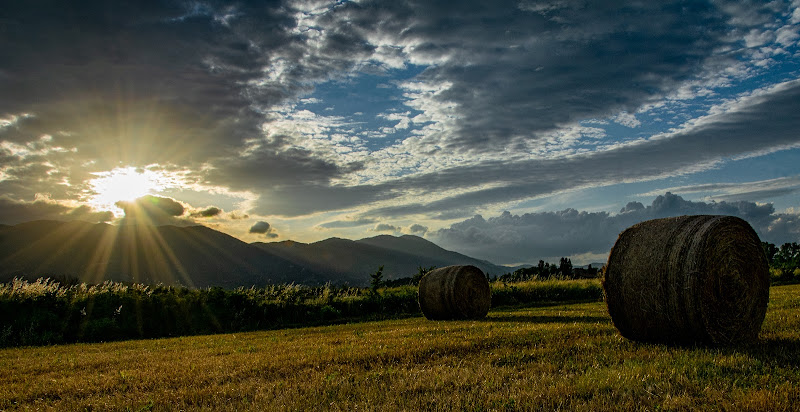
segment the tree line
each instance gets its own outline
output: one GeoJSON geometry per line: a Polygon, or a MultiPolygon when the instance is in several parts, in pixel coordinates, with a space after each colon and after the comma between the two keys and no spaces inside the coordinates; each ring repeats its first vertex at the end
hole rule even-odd
{"type": "Polygon", "coordinates": [[[762,242],[762,247],[770,267],[771,279],[773,283],[779,283],[800,282],[800,246],[797,242],[785,243],[778,247],[774,244],[767,242],[762,242]]]}
{"type": "Polygon", "coordinates": [[[496,280],[504,282],[515,282],[533,280],[560,279],[563,280],[596,278],[602,275],[602,268],[596,268],[589,264],[587,268],[574,267],[570,258],[562,257],[558,265],[540,260],[537,265],[525,268],[520,268],[510,273],[499,276],[496,280]]]}

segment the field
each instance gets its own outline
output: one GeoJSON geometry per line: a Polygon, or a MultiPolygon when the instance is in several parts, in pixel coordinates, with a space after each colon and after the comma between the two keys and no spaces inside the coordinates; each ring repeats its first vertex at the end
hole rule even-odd
{"type": "Polygon", "coordinates": [[[421,317],[306,328],[162,339],[0,349],[0,410],[296,410],[675,410],[698,409],[721,410],[795,410],[800,400],[800,285],[772,287],[768,314],[758,344],[737,348],[674,347],[630,342],[617,334],[602,302],[545,304],[492,310],[485,321],[431,322],[421,317]]]}

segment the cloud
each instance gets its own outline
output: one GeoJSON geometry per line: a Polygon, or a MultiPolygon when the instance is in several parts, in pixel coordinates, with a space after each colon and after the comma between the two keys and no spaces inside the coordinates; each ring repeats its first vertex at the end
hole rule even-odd
{"type": "Polygon", "coordinates": [[[409,232],[413,234],[418,234],[421,236],[423,236],[428,232],[429,228],[425,226],[418,224],[414,224],[409,227],[409,232]]]}
{"type": "Polygon", "coordinates": [[[222,214],[222,210],[217,207],[212,206],[205,209],[195,211],[190,214],[191,218],[192,217],[208,218],[218,216],[222,214]]]}
{"type": "MultiPolygon", "coordinates": [[[[112,5],[92,0],[62,2],[49,8],[20,2],[4,9],[4,34],[0,39],[0,74],[0,142],[25,147],[46,135],[52,140],[51,146],[64,149],[59,158],[35,156],[14,159],[15,165],[0,152],[1,168],[2,191],[18,199],[32,197],[42,180],[51,187],[63,182],[79,190],[92,173],[108,171],[120,164],[134,166],[167,164],[193,171],[192,178],[224,181],[257,174],[272,166],[272,175],[290,174],[263,185],[290,180],[298,185],[316,181],[326,184],[331,176],[336,176],[338,165],[309,156],[300,146],[263,144],[250,158],[238,159],[256,141],[265,137],[265,125],[274,120],[269,112],[307,92],[316,84],[352,67],[371,48],[360,42],[351,42],[352,34],[343,29],[329,31],[320,45],[306,33],[297,31],[296,7],[288,2],[240,2],[229,4],[160,1],[112,5]],[[198,170],[207,165],[216,173],[207,177],[198,170]],[[19,184],[8,183],[3,174],[13,177],[19,184]],[[319,45],[326,53],[310,52],[319,45]]],[[[52,194],[57,199],[77,199],[76,193],[66,191],[52,194]]],[[[250,178],[240,184],[249,188],[262,188],[250,178]]]]}
{"type": "Polygon", "coordinates": [[[254,234],[262,234],[269,238],[276,238],[280,236],[276,233],[275,233],[274,229],[268,222],[262,221],[258,221],[249,229],[249,233],[254,234]]]}
{"type": "MultiPolygon", "coordinates": [[[[775,12],[756,5],[746,8],[697,2],[609,3],[587,6],[583,1],[562,1],[543,8],[540,3],[509,1],[486,8],[479,2],[462,2],[457,9],[448,3],[411,1],[387,3],[366,1],[341,3],[323,2],[299,9],[298,29],[309,35],[292,46],[305,61],[284,57],[273,59],[273,78],[308,83],[376,62],[388,68],[415,64],[428,67],[413,79],[398,83],[405,92],[406,106],[428,125],[397,145],[371,153],[370,161],[362,161],[370,150],[351,158],[335,150],[353,150],[351,146],[325,142],[325,133],[312,132],[320,138],[304,140],[294,136],[276,134],[264,139],[243,157],[233,157],[219,161],[209,178],[214,182],[262,194],[253,212],[291,216],[370,205],[397,198],[420,186],[424,191],[441,180],[433,177],[444,169],[463,176],[475,176],[461,171],[496,167],[482,155],[504,161],[482,180],[494,186],[508,185],[509,191],[527,196],[540,195],[541,189],[517,190],[516,182],[503,182],[504,167],[510,163],[511,174],[544,156],[519,156],[523,153],[560,150],[597,137],[595,132],[564,134],[563,130],[581,120],[614,117],[619,123],[633,128],[641,124],[634,112],[670,94],[688,81],[724,73],[723,69],[739,63],[749,25],[775,12]],[[398,170],[421,170],[418,175],[406,180],[398,170]],[[301,75],[310,62],[320,63],[301,75]]],[[[298,110],[294,125],[319,130],[318,118],[303,120],[298,110]]],[[[476,203],[499,198],[487,191],[486,196],[476,193],[476,203]]],[[[409,122],[415,122],[407,109],[382,118],[403,121],[396,113],[408,113],[409,122]]],[[[613,160],[597,158],[601,168],[611,168],[613,160]]],[[[447,188],[468,188],[471,182],[465,180],[447,188]]],[[[569,161],[551,162],[554,168],[570,167],[569,161]]],[[[469,213],[474,206],[467,204],[461,213],[469,213]]]]}
{"type": "Polygon", "coordinates": [[[382,224],[377,224],[372,230],[372,231],[377,232],[398,232],[402,229],[398,227],[390,224],[380,223],[382,224]]]}
{"type": "Polygon", "coordinates": [[[7,196],[0,196],[0,223],[13,225],[33,220],[62,220],[66,221],[75,220],[81,220],[93,223],[108,222],[114,219],[113,213],[107,211],[99,212],[93,210],[89,207],[84,205],[78,206],[71,206],[56,202],[44,196],[40,196],[32,202],[23,202],[12,199],[7,196]]]}
{"type": "Polygon", "coordinates": [[[183,216],[186,209],[183,204],[171,198],[147,195],[131,201],[120,201],[116,202],[116,206],[122,209],[125,214],[121,224],[144,224],[157,226],[160,225],[189,225],[194,224],[193,220],[179,219],[179,217],[183,216]]]}
{"type": "Polygon", "coordinates": [[[0,100],[0,113],[31,113],[35,116],[19,123],[18,138],[65,130],[70,134],[62,138],[90,152],[133,154],[147,153],[147,159],[153,162],[168,155],[174,160],[174,149],[165,151],[176,140],[192,141],[191,149],[207,153],[258,134],[260,122],[250,107],[254,102],[269,104],[284,99],[287,91],[245,88],[248,83],[260,78],[266,61],[263,52],[283,48],[292,43],[288,30],[292,20],[279,5],[252,7],[243,3],[238,5],[236,16],[225,24],[218,18],[226,10],[208,5],[197,10],[190,2],[183,5],[160,2],[118,4],[110,8],[101,1],[68,1],[47,9],[31,4],[18,4],[7,8],[7,34],[0,42],[0,47],[13,57],[2,64],[4,98],[0,100]],[[73,19],[80,20],[81,30],[74,30],[73,19]],[[255,27],[270,27],[268,35],[255,27]],[[122,150],[111,150],[115,144],[122,150]]]}
{"type": "Polygon", "coordinates": [[[800,146],[795,130],[800,129],[800,117],[792,115],[800,110],[800,79],[783,83],[724,103],[713,109],[709,115],[695,119],[675,131],[606,148],[594,152],[561,158],[520,160],[514,162],[492,161],[474,165],[456,166],[430,174],[425,174],[402,178],[377,190],[403,192],[399,187],[412,188],[422,194],[430,194],[426,203],[410,202],[374,208],[366,213],[366,217],[394,217],[418,214],[435,215],[450,212],[463,217],[473,213],[479,207],[491,204],[515,202],[568,190],[630,182],[648,181],[670,176],[684,175],[710,169],[726,161],[754,156],[800,146]],[[471,189],[441,196],[443,191],[458,187],[471,189]]]}
{"type": "Polygon", "coordinates": [[[373,219],[365,219],[361,219],[349,220],[338,220],[322,223],[317,226],[324,229],[348,228],[362,226],[371,224],[375,222],[373,219]]]}
{"type": "Polygon", "coordinates": [[[644,193],[637,196],[654,196],[661,192],[700,193],[710,193],[707,200],[724,201],[729,201],[744,200],[757,201],[790,194],[800,192],[800,176],[789,176],[779,178],[753,182],[731,183],[715,183],[673,187],[644,193]]]}
{"type": "Polygon", "coordinates": [[[269,223],[264,221],[260,221],[256,223],[249,229],[249,233],[264,234],[265,234],[270,231],[271,227],[269,223]]]}
{"type": "Polygon", "coordinates": [[[453,131],[438,134],[436,143],[448,149],[463,152],[488,151],[524,139],[545,139],[540,133],[588,118],[600,118],[624,111],[633,112],[648,100],[668,93],[681,82],[704,71],[711,50],[730,45],[730,15],[703,2],[660,2],[654,3],[606,2],[602,5],[566,0],[544,10],[539,2],[501,1],[488,8],[480,1],[462,2],[457,8],[446,2],[410,1],[378,4],[374,1],[350,2],[334,9],[317,22],[324,31],[350,26],[365,40],[379,46],[400,48],[405,61],[431,65],[415,80],[419,83],[441,86],[442,90],[426,103],[428,108],[450,106],[453,131]]]}
{"type": "Polygon", "coordinates": [[[604,212],[588,212],[569,209],[553,212],[527,213],[520,216],[505,212],[498,216],[485,219],[479,215],[428,234],[443,247],[499,263],[535,262],[544,258],[555,259],[562,256],[593,255],[606,255],[621,231],[634,224],[646,220],[680,215],[717,214],[738,216],[748,221],[763,240],[777,244],[800,241],[800,214],[776,213],[771,204],[761,205],[748,201],[728,202],[693,202],[671,193],[656,197],[648,207],[636,202],[630,202],[614,215],[604,212]]]}
{"type": "Polygon", "coordinates": [[[723,85],[738,73],[753,73],[749,45],[796,41],[791,28],[762,27],[779,17],[795,19],[788,8],[777,11],[757,2],[602,2],[567,0],[546,3],[511,0],[496,3],[424,1],[374,2],[294,1],[218,3],[162,2],[114,4],[92,0],[61,2],[51,8],[19,1],[4,8],[4,35],[0,37],[0,144],[0,191],[16,202],[46,192],[59,201],[80,199],[89,176],[122,165],[168,164],[189,172],[185,179],[254,194],[253,208],[244,212],[262,215],[301,216],[336,210],[361,210],[353,220],[374,222],[386,217],[417,214],[440,218],[466,217],[489,204],[516,202],[565,190],[652,179],[704,170],[720,163],[797,145],[798,82],[758,91],[678,130],[650,138],[621,142],[607,141],[601,129],[575,126],[584,119],[612,119],[626,126],[641,126],[641,109],[655,107],[688,85],[693,98],[709,83],[723,85]],[[379,78],[400,105],[381,118],[399,133],[394,143],[363,143],[380,132],[362,136],[344,119],[320,116],[305,106],[325,103],[323,94],[311,96],[322,83],[355,81],[366,76],[379,78]],[[406,78],[391,79],[398,71],[406,78]]]}

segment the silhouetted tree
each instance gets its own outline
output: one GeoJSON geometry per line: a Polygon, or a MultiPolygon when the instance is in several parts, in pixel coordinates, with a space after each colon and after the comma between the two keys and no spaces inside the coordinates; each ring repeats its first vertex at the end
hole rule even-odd
{"type": "Polygon", "coordinates": [[[376,272],[370,275],[371,279],[370,284],[370,291],[374,297],[378,295],[378,289],[384,284],[383,277],[383,270],[385,266],[381,265],[376,272]]]}
{"type": "Polygon", "coordinates": [[[571,278],[572,276],[572,271],[573,267],[570,259],[568,258],[562,257],[560,261],[559,270],[560,275],[564,278],[571,278]]]}
{"type": "Polygon", "coordinates": [[[418,285],[423,276],[435,269],[436,269],[436,266],[431,266],[427,268],[423,267],[421,266],[422,265],[418,266],[418,271],[419,272],[412,277],[412,282],[414,285],[418,285]]]}

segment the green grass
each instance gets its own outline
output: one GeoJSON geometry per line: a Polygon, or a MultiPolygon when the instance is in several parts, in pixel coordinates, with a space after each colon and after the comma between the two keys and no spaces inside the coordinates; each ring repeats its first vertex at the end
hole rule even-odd
{"type": "Polygon", "coordinates": [[[492,310],[486,320],[433,322],[420,317],[319,327],[122,342],[0,349],[0,410],[30,409],[79,410],[503,410],[796,410],[800,395],[800,285],[772,287],[770,304],[760,340],[753,345],[735,348],[674,347],[632,342],[620,337],[612,325],[602,302],[507,307],[492,310]]]}

